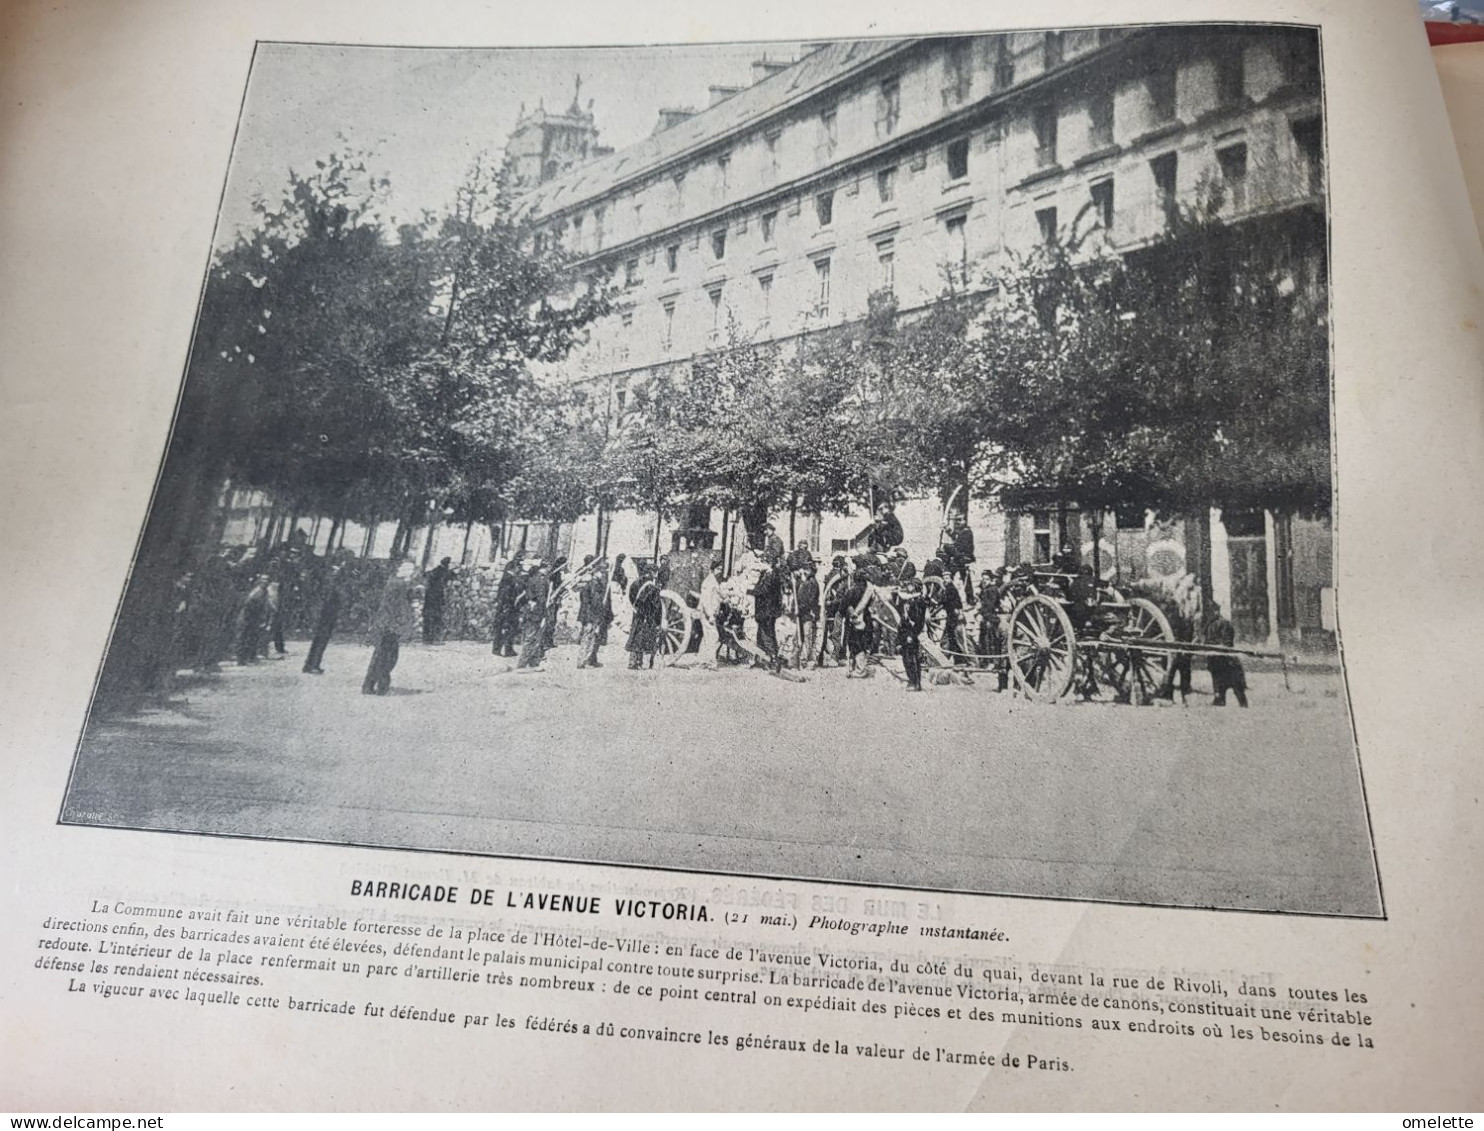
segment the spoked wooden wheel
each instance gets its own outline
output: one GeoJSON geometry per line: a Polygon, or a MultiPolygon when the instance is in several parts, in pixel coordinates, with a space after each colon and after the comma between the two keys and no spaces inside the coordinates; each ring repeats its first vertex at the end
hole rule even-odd
{"type": "Polygon", "coordinates": [[[1034,595],[1024,599],[1015,606],[1009,617],[1007,644],[1011,674],[1018,689],[1031,699],[1043,702],[1054,702],[1067,693],[1075,677],[1077,645],[1071,622],[1058,602],[1046,596],[1034,595]]]}
{"type": "Polygon", "coordinates": [[[679,593],[664,589],[661,593],[661,617],[658,633],[658,654],[666,665],[674,664],[686,651],[690,643],[694,614],[679,593]]]}
{"type": "MultiPolygon", "coordinates": [[[[1115,649],[1103,653],[1098,666],[1101,679],[1113,688],[1119,700],[1140,705],[1149,703],[1164,687],[1174,656],[1168,652],[1135,648],[1115,649]]],[[[1129,600],[1129,609],[1123,627],[1114,638],[1131,642],[1173,642],[1174,634],[1168,618],[1156,604],[1144,598],[1135,597],[1129,600]]]]}

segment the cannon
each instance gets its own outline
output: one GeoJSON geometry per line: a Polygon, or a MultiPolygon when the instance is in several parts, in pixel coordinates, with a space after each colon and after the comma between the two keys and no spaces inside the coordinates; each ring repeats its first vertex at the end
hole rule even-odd
{"type": "Polygon", "coordinates": [[[1169,618],[1154,602],[1142,597],[1127,597],[1115,587],[1087,575],[1035,569],[1015,575],[1006,591],[1004,621],[1007,655],[1012,681],[1019,692],[1037,702],[1056,702],[1074,691],[1088,699],[1107,692],[1120,702],[1147,703],[1164,688],[1174,653],[1179,650],[1169,618]]]}

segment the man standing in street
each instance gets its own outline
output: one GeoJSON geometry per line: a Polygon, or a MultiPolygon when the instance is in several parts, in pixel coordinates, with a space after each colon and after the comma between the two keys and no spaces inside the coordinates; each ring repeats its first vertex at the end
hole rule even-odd
{"type": "Polygon", "coordinates": [[[598,650],[613,616],[608,586],[608,576],[603,562],[595,562],[588,565],[589,574],[580,587],[578,617],[580,627],[577,669],[603,666],[598,659],[598,650]]]}
{"type": "Polygon", "coordinates": [[[423,603],[423,643],[434,644],[443,643],[447,589],[450,581],[457,575],[451,567],[451,558],[445,556],[436,568],[425,575],[425,589],[423,603]]]}
{"type": "Polygon", "coordinates": [[[309,651],[302,669],[305,674],[324,674],[321,663],[337,621],[344,595],[343,564],[335,564],[329,569],[320,606],[317,615],[309,651]]]}
{"type": "Polygon", "coordinates": [[[783,615],[783,598],[782,573],[784,566],[781,561],[771,561],[758,577],[753,586],[754,608],[754,618],[757,624],[757,644],[768,656],[773,670],[780,670],[784,661],[779,649],[776,631],[776,624],[779,617],[783,615]]]}
{"type": "Polygon", "coordinates": [[[902,584],[894,601],[898,614],[897,638],[909,691],[922,692],[922,678],[920,637],[925,629],[927,605],[922,592],[922,585],[916,579],[909,579],[902,584]]]}
{"type": "Polygon", "coordinates": [[[975,546],[974,535],[961,512],[954,511],[942,533],[940,549],[940,554],[946,565],[949,579],[958,579],[963,583],[965,600],[972,603],[975,597],[971,574],[971,568],[975,560],[975,546]]]}
{"type": "Polygon", "coordinates": [[[544,641],[549,585],[540,560],[536,559],[528,563],[523,590],[518,600],[517,608],[523,632],[522,648],[517,664],[517,671],[529,671],[538,668],[544,656],[544,641]]]}
{"type": "Polygon", "coordinates": [[[269,615],[268,604],[268,591],[269,579],[267,574],[258,574],[237,612],[235,657],[238,665],[257,663],[269,615]]]}
{"type": "Polygon", "coordinates": [[[802,668],[807,664],[811,669],[819,667],[817,647],[817,630],[820,611],[820,588],[815,573],[815,567],[812,561],[795,576],[802,579],[796,581],[797,627],[795,638],[793,659],[795,668],[802,668]]]}
{"type": "Polygon", "coordinates": [[[659,646],[659,631],[662,608],[661,590],[655,579],[652,565],[645,561],[636,561],[637,576],[630,586],[628,595],[632,611],[630,630],[626,648],[629,654],[628,668],[635,670],[645,667],[646,660],[652,668],[655,654],[659,646]]]}
{"type": "Polygon", "coordinates": [[[412,601],[412,579],[416,568],[411,561],[402,561],[384,585],[377,610],[372,619],[369,633],[373,646],[373,653],[362,687],[362,694],[386,695],[391,688],[391,674],[399,659],[400,644],[412,638],[417,626],[417,619],[412,601]]]}
{"type": "Polygon", "coordinates": [[[844,659],[843,621],[835,610],[836,599],[847,582],[848,572],[844,555],[836,554],[821,584],[822,595],[826,605],[822,630],[823,637],[820,656],[821,666],[839,665],[844,659]]]}
{"type": "Polygon", "coordinates": [[[518,549],[505,564],[496,590],[492,650],[493,654],[507,658],[515,658],[514,643],[518,635],[518,621],[517,604],[524,585],[521,571],[524,551],[518,549]]]}

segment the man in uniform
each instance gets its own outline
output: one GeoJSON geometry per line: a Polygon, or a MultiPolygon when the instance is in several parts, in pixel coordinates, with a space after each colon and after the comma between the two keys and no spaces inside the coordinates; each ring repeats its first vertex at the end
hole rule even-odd
{"type": "Polygon", "coordinates": [[[981,667],[994,669],[998,676],[998,690],[1004,691],[1008,685],[1008,665],[1006,660],[999,658],[1005,651],[1005,642],[999,614],[1003,590],[999,579],[993,571],[985,570],[981,575],[978,596],[979,633],[978,646],[981,667]]]}
{"type": "Polygon", "coordinates": [[[442,643],[443,639],[447,590],[449,583],[457,574],[451,567],[451,557],[444,557],[436,568],[426,573],[422,615],[423,623],[423,643],[428,644],[442,643]]]}
{"type": "Polygon", "coordinates": [[[548,580],[542,569],[542,563],[538,558],[528,563],[522,591],[518,598],[516,607],[523,633],[522,647],[517,664],[517,670],[535,670],[540,664],[544,655],[544,637],[549,589],[548,580]]]}
{"type": "Polygon", "coordinates": [[[810,668],[818,667],[817,634],[820,605],[820,587],[815,575],[815,567],[811,557],[807,566],[796,574],[796,603],[797,630],[795,634],[793,662],[796,668],[801,668],[807,663],[810,668]]]}
{"type": "Polygon", "coordinates": [[[660,587],[656,582],[652,565],[645,561],[636,561],[637,576],[630,586],[628,595],[632,611],[631,627],[626,647],[629,654],[628,668],[636,670],[644,667],[646,662],[652,668],[659,641],[660,621],[663,611],[660,587]]]}
{"type": "Polygon", "coordinates": [[[785,567],[781,561],[771,561],[755,581],[752,592],[754,600],[754,618],[757,624],[757,644],[768,656],[774,670],[780,670],[783,662],[779,649],[776,630],[777,621],[783,614],[783,571],[785,567]]]}
{"type": "Polygon", "coordinates": [[[898,614],[897,640],[904,666],[909,691],[922,692],[920,638],[925,629],[927,605],[919,581],[910,578],[900,588],[894,601],[898,614]]]}
{"type": "Polygon", "coordinates": [[[321,663],[333,633],[344,597],[343,564],[338,563],[330,567],[317,617],[309,650],[302,671],[308,674],[324,674],[321,663]]]}
{"type": "Polygon", "coordinates": [[[949,577],[961,580],[965,588],[965,598],[971,602],[975,599],[970,570],[975,560],[975,545],[974,536],[961,512],[953,511],[942,533],[940,553],[944,560],[949,577]]]}
{"type": "Polygon", "coordinates": [[[518,599],[523,589],[522,562],[524,551],[518,549],[505,564],[496,590],[492,650],[493,654],[508,658],[515,658],[514,642],[517,638],[518,615],[516,609],[518,599]]]}
{"type": "Polygon", "coordinates": [[[843,584],[836,587],[838,595],[832,603],[832,612],[844,619],[844,643],[850,666],[847,678],[865,678],[871,674],[869,665],[872,640],[872,617],[869,610],[870,590],[868,575],[871,559],[867,554],[859,554],[854,560],[854,568],[843,584]]]}
{"type": "Polygon", "coordinates": [[[607,573],[602,562],[594,563],[580,589],[578,619],[580,628],[577,668],[602,667],[598,658],[598,650],[613,615],[609,594],[607,573]]]}
{"type": "Polygon", "coordinates": [[[893,505],[888,502],[884,502],[876,508],[874,520],[867,529],[866,538],[868,550],[878,553],[884,553],[903,543],[904,533],[900,522],[895,515],[893,505]]]}
{"type": "Polygon", "coordinates": [[[821,593],[829,599],[824,614],[820,657],[822,664],[840,664],[844,659],[843,621],[835,611],[835,599],[843,590],[848,574],[845,555],[837,554],[832,557],[831,567],[821,582],[821,593]]]}

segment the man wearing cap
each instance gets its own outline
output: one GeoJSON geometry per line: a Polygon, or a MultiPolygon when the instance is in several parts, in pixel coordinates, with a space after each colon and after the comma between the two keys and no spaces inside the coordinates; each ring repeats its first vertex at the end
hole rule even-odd
{"type": "Polygon", "coordinates": [[[897,638],[907,680],[909,691],[922,692],[920,639],[926,624],[927,605],[920,582],[910,578],[902,584],[894,600],[898,616],[897,638]]]}
{"type": "Polygon", "coordinates": [[[820,607],[820,587],[815,575],[815,567],[812,558],[805,567],[795,574],[796,618],[797,629],[794,637],[793,666],[800,669],[807,663],[810,668],[818,667],[817,632],[820,607]]]}
{"type": "Polygon", "coordinates": [[[767,655],[775,671],[781,669],[783,659],[779,650],[776,629],[777,620],[783,615],[783,564],[781,560],[772,560],[755,581],[752,590],[754,601],[754,618],[757,624],[757,644],[767,655]]]}
{"type": "Polygon", "coordinates": [[[652,668],[655,654],[658,649],[660,621],[663,611],[660,587],[655,582],[653,567],[646,561],[636,561],[637,576],[630,586],[628,595],[632,611],[631,625],[626,648],[629,654],[628,668],[635,670],[644,667],[646,660],[652,668]]]}
{"type": "Polygon", "coordinates": [[[869,611],[870,589],[867,572],[871,563],[869,555],[860,553],[854,560],[854,568],[843,584],[837,586],[838,594],[833,603],[832,611],[844,619],[844,643],[850,668],[846,678],[863,678],[870,675],[869,663],[872,632],[872,618],[869,611]]]}
{"type": "Polygon", "coordinates": [[[313,636],[302,671],[308,674],[324,674],[321,664],[336,625],[344,597],[343,564],[337,563],[330,567],[317,614],[313,636]]]}
{"type": "Polygon", "coordinates": [[[613,616],[609,594],[607,573],[600,562],[593,568],[593,558],[590,554],[583,563],[589,573],[580,588],[578,618],[580,627],[577,669],[603,666],[598,659],[598,651],[604,633],[613,616]]]}
{"type": "Polygon", "coordinates": [[[516,610],[523,632],[522,648],[517,664],[517,670],[534,670],[540,665],[544,654],[543,644],[549,591],[548,580],[543,571],[541,559],[534,559],[528,562],[522,590],[517,600],[516,610]]]}
{"type": "Polygon", "coordinates": [[[940,554],[943,558],[950,578],[960,578],[965,588],[965,598],[972,603],[975,598],[970,569],[976,559],[974,535],[961,512],[954,511],[943,530],[941,539],[940,554]]]}
{"type": "Polygon", "coordinates": [[[436,568],[426,574],[422,613],[423,625],[423,640],[425,644],[441,643],[443,639],[447,588],[450,581],[457,575],[451,567],[451,557],[444,557],[436,568]]]}
{"type": "Polygon", "coordinates": [[[998,690],[1004,691],[1008,684],[1008,662],[1002,658],[1005,651],[1005,642],[999,614],[1003,591],[1002,582],[1008,578],[1008,571],[1002,568],[999,577],[991,570],[982,571],[978,593],[979,639],[978,646],[981,667],[994,669],[998,676],[998,690]]]}
{"type": "Polygon", "coordinates": [[[845,555],[835,554],[832,559],[831,567],[820,583],[822,595],[826,602],[823,625],[820,657],[822,664],[839,664],[844,657],[843,622],[835,611],[835,600],[843,590],[848,574],[845,555]]]}
{"type": "Polygon", "coordinates": [[[412,601],[412,582],[415,572],[414,563],[405,560],[398,564],[394,572],[384,585],[377,610],[372,619],[369,633],[373,646],[373,653],[363,683],[362,694],[387,695],[391,686],[391,674],[399,660],[400,644],[412,639],[417,627],[417,618],[412,601]]]}
{"type": "Polygon", "coordinates": [[[785,546],[775,527],[772,523],[768,523],[763,527],[764,539],[762,554],[763,558],[771,564],[780,563],[785,555],[785,546]]]}
{"type": "Polygon", "coordinates": [[[877,507],[874,519],[867,529],[866,540],[868,549],[874,552],[884,553],[904,542],[904,532],[900,522],[895,515],[893,505],[888,502],[884,502],[877,507]]]}
{"type": "Polygon", "coordinates": [[[493,654],[508,658],[515,658],[514,643],[518,636],[518,615],[515,608],[523,588],[522,567],[523,550],[517,550],[508,560],[502,570],[496,593],[493,619],[492,650],[493,654]]]}

